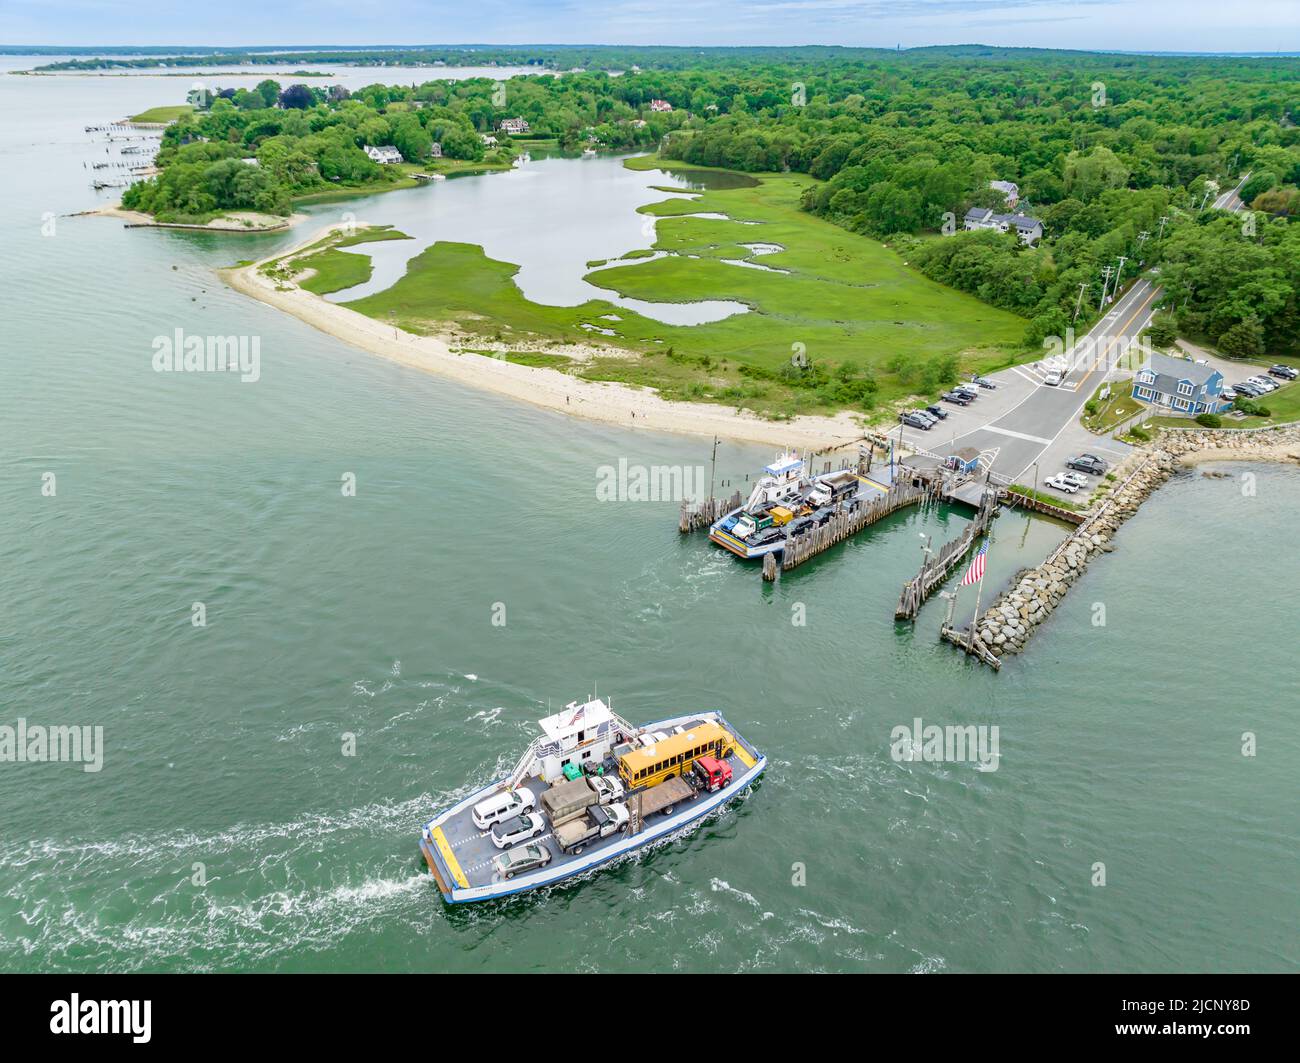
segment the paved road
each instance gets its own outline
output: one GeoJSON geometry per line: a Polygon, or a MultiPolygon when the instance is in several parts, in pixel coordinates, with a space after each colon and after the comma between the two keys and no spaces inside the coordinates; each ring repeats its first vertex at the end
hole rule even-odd
{"type": "Polygon", "coordinates": [[[1221,194],[1215,201],[1213,205],[1214,209],[1228,210],[1232,212],[1239,212],[1245,205],[1238,195],[1250,176],[1250,172],[1245,172],[1235,187],[1221,194]]]}
{"type": "MultiPolygon", "coordinates": [[[[944,455],[969,446],[984,454],[994,472],[1017,480],[1049,450],[1067,430],[1076,425],[1082,407],[1106,377],[1124,338],[1136,338],[1149,322],[1161,290],[1144,278],[1134,285],[1086,335],[1078,340],[1073,352],[1067,352],[1067,358],[1080,363],[1059,387],[1043,385],[1041,370],[1031,366],[1018,366],[992,375],[1000,389],[1030,386],[1022,399],[987,422],[953,438],[938,427],[931,433],[901,428],[907,445],[927,450],[940,449],[944,455]],[[1095,365],[1083,352],[1107,348],[1107,340],[1114,346],[1110,358],[1100,357],[1095,365]]],[[[978,413],[980,405],[993,405],[996,392],[984,392],[982,397],[964,413],[978,413]]],[[[1044,467],[1044,478],[1060,470],[1044,467]]],[[[1098,447],[1080,447],[1097,452],[1098,447]]]]}
{"type": "MultiPolygon", "coordinates": [[[[1059,387],[1046,386],[1040,366],[1017,366],[992,375],[1000,390],[984,393],[975,404],[964,410],[953,409],[949,420],[929,433],[900,426],[891,432],[909,448],[918,448],[945,456],[968,446],[982,453],[987,467],[1018,482],[1029,482],[1025,475],[1034,467],[1034,480],[1041,481],[1061,470],[1070,453],[1082,451],[1097,453],[1112,463],[1130,449],[1112,440],[1091,435],[1077,423],[1083,406],[1107,377],[1125,340],[1136,339],[1149,323],[1161,290],[1143,278],[1112,306],[1109,312],[1066,355],[1075,367],[1059,387]],[[1098,350],[1106,353],[1104,357],[1092,356],[1098,350]]],[[[1245,206],[1238,194],[1250,176],[1247,171],[1233,188],[1221,193],[1212,206],[1237,213],[1245,206]]]]}

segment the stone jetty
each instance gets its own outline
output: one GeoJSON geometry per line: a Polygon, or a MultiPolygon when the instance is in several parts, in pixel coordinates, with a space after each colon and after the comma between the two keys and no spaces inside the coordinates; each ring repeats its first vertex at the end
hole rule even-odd
{"type": "MultiPolygon", "coordinates": [[[[1038,567],[1021,571],[977,621],[972,650],[985,659],[1022,651],[1036,627],[1047,619],[1094,558],[1113,549],[1113,539],[1120,526],[1136,513],[1142,503],[1180,468],[1206,461],[1300,461],[1300,424],[1275,429],[1247,430],[1164,430],[1152,445],[1135,452],[1116,468],[1109,488],[1095,500],[1081,525],[1038,567]]],[[[968,634],[954,632],[950,640],[963,644],[968,634]]]]}

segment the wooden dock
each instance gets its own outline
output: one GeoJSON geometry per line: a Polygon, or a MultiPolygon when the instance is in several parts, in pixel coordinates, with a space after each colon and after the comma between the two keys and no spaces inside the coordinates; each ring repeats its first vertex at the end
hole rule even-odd
{"type": "Polygon", "coordinates": [[[742,503],[741,495],[738,489],[729,499],[717,499],[711,498],[695,503],[684,500],[681,504],[679,531],[684,534],[703,528],[708,528],[725,514],[739,507],[742,503]]]}
{"type": "Polygon", "coordinates": [[[955,566],[962,561],[978,538],[986,532],[998,508],[999,489],[980,484],[982,491],[975,520],[965,528],[961,535],[945,544],[936,555],[927,553],[919,573],[903,587],[895,613],[895,619],[913,621],[928,598],[950,573],[955,566]]]}
{"type": "Polygon", "coordinates": [[[1017,506],[1033,511],[1045,514],[1077,526],[1083,523],[1086,518],[1084,513],[1057,505],[1045,500],[1025,494],[1013,488],[1008,488],[1006,492],[1008,503],[1017,506]]]}
{"type": "Polygon", "coordinates": [[[942,640],[948,641],[964,651],[968,655],[973,656],[996,671],[1000,669],[1001,660],[985,644],[978,636],[969,631],[961,631],[953,628],[945,623],[941,629],[940,636],[942,640]]]}

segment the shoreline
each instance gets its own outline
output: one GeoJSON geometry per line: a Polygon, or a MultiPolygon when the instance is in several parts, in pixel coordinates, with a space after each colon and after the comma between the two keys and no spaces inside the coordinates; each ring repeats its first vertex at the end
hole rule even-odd
{"type": "Polygon", "coordinates": [[[126,228],[151,228],[247,234],[283,232],[295,227],[307,218],[305,214],[295,213],[286,218],[276,218],[277,225],[256,224],[248,226],[237,224],[227,224],[233,219],[246,218],[261,220],[275,218],[271,215],[259,215],[252,212],[236,212],[205,224],[156,222],[150,214],[123,208],[119,202],[80,212],[75,216],[94,216],[113,217],[123,220],[126,228]]]}
{"type": "Polygon", "coordinates": [[[551,368],[533,367],[469,352],[455,353],[446,336],[416,336],[341,306],[294,285],[288,288],[258,272],[262,264],[294,254],[343,226],[338,224],[325,227],[300,244],[245,266],[218,270],[219,277],[236,291],[287,313],[344,342],[391,361],[550,410],[607,424],[708,437],[714,435],[734,441],[821,451],[854,445],[864,438],[864,430],[850,412],[831,417],[804,415],[785,421],[767,421],[751,413],[713,404],[668,401],[649,389],[636,389],[619,383],[582,380],[551,368]]]}

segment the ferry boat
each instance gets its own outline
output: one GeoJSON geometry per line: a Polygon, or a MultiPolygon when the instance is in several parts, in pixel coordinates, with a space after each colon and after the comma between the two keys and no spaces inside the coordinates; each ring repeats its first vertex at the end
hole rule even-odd
{"type": "Polygon", "coordinates": [[[749,788],[765,770],[767,760],[716,711],[689,712],[637,728],[616,713],[607,701],[594,697],[539,721],[540,731],[509,776],[482,787],[425,823],[419,843],[423,858],[447,903],[480,902],[553,884],[600,867],[694,825],[749,788]]]}
{"type": "Polygon", "coordinates": [[[890,471],[884,467],[877,476],[870,477],[845,469],[811,476],[807,474],[806,463],[793,452],[786,451],[765,467],[746,501],[710,526],[709,538],[713,543],[744,559],[754,559],[783,550],[788,536],[818,522],[825,523],[836,510],[846,506],[851,508],[889,491],[890,471]]]}

